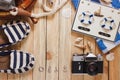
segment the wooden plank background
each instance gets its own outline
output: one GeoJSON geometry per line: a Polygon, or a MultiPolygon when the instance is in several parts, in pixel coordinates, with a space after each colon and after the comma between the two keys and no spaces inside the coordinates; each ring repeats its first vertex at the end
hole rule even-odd
{"type": "MultiPolygon", "coordinates": [[[[88,48],[85,50],[80,49],[73,46],[74,44],[75,39],[79,37],[83,38],[83,40],[80,44],[84,45],[87,44],[88,41],[91,42],[92,46],[92,50],[95,54],[102,53],[98,48],[98,47],[95,41],[92,37],[81,34],[71,31],[71,29],[75,13],[75,11],[72,5],[71,1],[69,1],[63,8],[54,15],[47,17],[45,17],[41,18],[37,24],[33,24],[28,20],[30,22],[31,26],[31,32],[29,36],[21,42],[18,43],[18,44],[11,47],[5,48],[8,49],[16,49],[26,51],[32,53],[35,57],[36,62],[33,70],[26,73],[13,75],[14,74],[6,74],[0,73],[0,80],[120,80],[120,61],[119,63],[120,57],[120,45],[111,51],[115,53],[115,60],[111,62],[108,62],[105,58],[105,54],[104,57],[104,73],[101,75],[94,76],[84,75],[73,75],[71,72],[71,66],[72,56],[74,53],[78,53],[80,54],[84,53],[89,52],[89,49],[88,48]],[[62,10],[66,8],[70,8],[72,14],[70,18],[66,18],[62,16],[62,10]]],[[[42,0],[38,0],[34,8],[33,12],[38,13],[39,11],[39,13],[43,12],[43,11],[40,4],[42,0]]],[[[60,4],[62,0],[59,0],[60,4]]],[[[0,23],[2,24],[2,20],[0,23]]]]}

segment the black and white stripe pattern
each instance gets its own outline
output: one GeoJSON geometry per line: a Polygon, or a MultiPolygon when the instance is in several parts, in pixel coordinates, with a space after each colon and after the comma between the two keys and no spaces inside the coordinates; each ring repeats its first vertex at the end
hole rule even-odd
{"type": "Polygon", "coordinates": [[[4,29],[4,31],[9,40],[10,43],[6,44],[4,44],[0,45],[0,48],[6,47],[10,45],[16,44],[17,42],[23,40],[26,36],[27,38],[28,33],[29,35],[30,30],[30,26],[27,22],[19,21],[12,21],[6,24],[3,24],[1,27],[1,29],[4,29]]]}
{"type": "Polygon", "coordinates": [[[13,73],[14,74],[23,73],[32,69],[34,65],[35,60],[32,54],[31,56],[29,53],[27,53],[20,51],[14,50],[10,50],[12,51],[4,51],[0,52],[0,54],[1,56],[10,55],[10,68],[6,70],[0,70],[0,72],[5,73],[13,73]]]}

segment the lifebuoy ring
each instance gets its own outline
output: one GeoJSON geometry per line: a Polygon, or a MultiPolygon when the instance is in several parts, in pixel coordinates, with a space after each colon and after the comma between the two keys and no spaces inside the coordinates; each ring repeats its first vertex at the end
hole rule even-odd
{"type": "Polygon", "coordinates": [[[80,22],[86,25],[89,25],[93,23],[94,19],[94,15],[88,11],[84,12],[81,12],[83,13],[79,16],[80,22]],[[87,18],[89,19],[86,19],[87,18]]]}
{"type": "Polygon", "coordinates": [[[107,18],[103,18],[100,22],[101,27],[106,30],[113,30],[115,27],[115,22],[112,18],[106,17],[107,18]],[[107,25],[108,24],[110,25],[107,25]]]}

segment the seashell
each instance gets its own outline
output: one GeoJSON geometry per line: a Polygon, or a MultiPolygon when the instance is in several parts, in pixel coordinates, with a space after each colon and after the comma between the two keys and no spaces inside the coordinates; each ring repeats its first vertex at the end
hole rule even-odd
{"type": "Polygon", "coordinates": [[[93,47],[91,42],[89,40],[87,43],[88,49],[89,47],[90,52],[92,52],[93,47]]]}
{"type": "Polygon", "coordinates": [[[80,37],[79,37],[75,39],[75,43],[78,43],[82,41],[84,39],[80,37]]]}
{"type": "Polygon", "coordinates": [[[74,46],[82,49],[86,49],[86,45],[81,45],[75,44],[74,46]]]}

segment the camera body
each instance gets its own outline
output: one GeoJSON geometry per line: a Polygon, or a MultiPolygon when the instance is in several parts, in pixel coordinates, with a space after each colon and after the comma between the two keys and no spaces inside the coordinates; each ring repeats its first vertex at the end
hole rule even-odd
{"type": "Polygon", "coordinates": [[[72,63],[72,73],[75,74],[82,74],[97,75],[99,73],[103,73],[103,59],[101,55],[97,55],[97,56],[91,53],[87,53],[89,54],[80,54],[82,55],[78,54],[74,54],[73,56],[72,63]]]}

